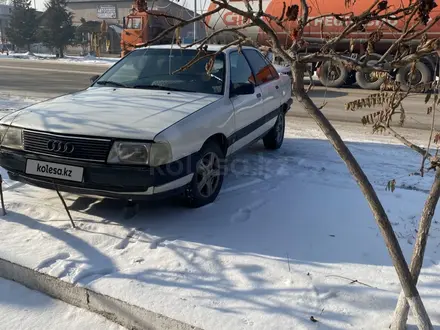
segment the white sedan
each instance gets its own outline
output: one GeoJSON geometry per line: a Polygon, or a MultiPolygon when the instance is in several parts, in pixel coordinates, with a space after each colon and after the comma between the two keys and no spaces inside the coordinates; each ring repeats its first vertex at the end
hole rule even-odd
{"type": "Polygon", "coordinates": [[[11,179],[46,188],[86,195],[95,195],[136,200],[182,193],[190,206],[197,207],[213,202],[220,191],[224,177],[223,166],[226,158],[261,138],[268,149],[279,149],[284,139],[285,115],[292,103],[290,78],[285,75],[280,75],[258,50],[252,47],[232,48],[219,52],[221,45],[209,46],[204,55],[192,65],[187,65],[199,54],[196,48],[181,49],[174,45],[158,45],[134,50],[94,80],[91,86],[84,90],[38,103],[3,117],[0,121],[0,165],[7,170],[11,179]]]}

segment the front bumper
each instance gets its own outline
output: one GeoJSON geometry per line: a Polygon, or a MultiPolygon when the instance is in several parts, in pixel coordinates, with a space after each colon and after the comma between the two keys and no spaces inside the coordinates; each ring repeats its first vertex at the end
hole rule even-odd
{"type": "Polygon", "coordinates": [[[157,167],[142,166],[112,165],[58,158],[2,148],[0,152],[0,166],[7,170],[9,177],[13,180],[18,181],[43,188],[62,191],[82,195],[94,195],[107,197],[131,199],[145,199],[165,197],[172,194],[180,192],[191,179],[195,169],[196,155],[194,154],[172,163],[157,167]],[[80,167],[84,169],[82,182],[76,182],[30,174],[26,173],[26,163],[28,159],[80,167]]]}

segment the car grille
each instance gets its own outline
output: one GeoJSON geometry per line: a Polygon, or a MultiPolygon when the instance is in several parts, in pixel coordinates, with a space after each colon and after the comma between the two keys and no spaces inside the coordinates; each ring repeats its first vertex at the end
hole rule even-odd
{"type": "Polygon", "coordinates": [[[50,155],[58,157],[84,160],[100,162],[105,162],[111,146],[111,140],[67,136],[24,130],[23,135],[24,150],[41,154],[50,155]],[[48,147],[51,143],[53,145],[54,141],[64,144],[69,143],[69,146],[74,146],[73,151],[69,150],[65,152],[62,150],[56,151],[52,150],[48,147]]]}

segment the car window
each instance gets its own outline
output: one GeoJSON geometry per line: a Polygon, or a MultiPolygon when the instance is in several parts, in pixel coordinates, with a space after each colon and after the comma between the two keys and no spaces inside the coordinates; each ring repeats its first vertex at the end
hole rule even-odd
{"type": "Polygon", "coordinates": [[[136,50],[130,53],[110,69],[97,80],[93,86],[116,86],[130,88],[157,89],[214,94],[223,94],[224,86],[224,53],[217,54],[211,52],[214,57],[214,65],[210,73],[207,72],[208,64],[210,57],[203,58],[191,65],[187,65],[198,55],[198,50],[184,49],[167,49],[151,48],[136,50]],[[185,69],[179,72],[175,72],[184,67],[185,69]]]}
{"type": "Polygon", "coordinates": [[[141,29],[142,27],[142,18],[140,17],[129,17],[127,20],[126,24],[126,28],[129,29],[141,29]]]}
{"type": "Polygon", "coordinates": [[[230,63],[231,81],[231,85],[234,86],[241,84],[247,83],[251,82],[251,83],[255,84],[255,79],[251,69],[244,55],[236,51],[230,53],[230,63]]]}
{"type": "Polygon", "coordinates": [[[243,52],[249,62],[253,72],[256,78],[256,85],[260,85],[268,82],[278,78],[278,75],[276,71],[273,67],[258,51],[249,49],[245,49],[243,52]]]}

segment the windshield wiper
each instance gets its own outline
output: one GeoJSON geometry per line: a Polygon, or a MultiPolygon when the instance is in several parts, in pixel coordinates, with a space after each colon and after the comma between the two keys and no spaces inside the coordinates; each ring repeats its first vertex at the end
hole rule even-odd
{"type": "Polygon", "coordinates": [[[101,85],[105,85],[109,84],[121,87],[127,87],[127,86],[121,83],[113,81],[99,81],[95,84],[101,85]]]}
{"type": "Polygon", "coordinates": [[[178,91],[185,92],[185,90],[183,90],[175,88],[165,86],[151,85],[136,85],[132,87],[134,88],[145,89],[155,89],[159,90],[174,91],[178,91]]]}

